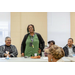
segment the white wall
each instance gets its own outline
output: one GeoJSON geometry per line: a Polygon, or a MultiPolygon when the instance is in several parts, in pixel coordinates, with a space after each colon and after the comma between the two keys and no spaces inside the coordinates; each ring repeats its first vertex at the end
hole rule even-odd
{"type": "Polygon", "coordinates": [[[70,12],[48,12],[47,15],[47,31],[48,35],[47,33],[48,37],[47,40],[49,41],[50,40],[54,40],[56,44],[57,45],[62,47],[66,45],[67,43],[67,41],[70,36],[70,12]]]}

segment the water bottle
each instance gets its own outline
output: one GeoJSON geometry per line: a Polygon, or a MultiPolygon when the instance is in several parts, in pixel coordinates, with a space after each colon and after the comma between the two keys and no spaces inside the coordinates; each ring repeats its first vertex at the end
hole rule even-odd
{"type": "Polygon", "coordinates": [[[6,51],[7,56],[6,59],[9,59],[9,53],[10,52],[6,51]]]}
{"type": "Polygon", "coordinates": [[[37,56],[37,53],[34,53],[34,56],[37,56]]]}
{"type": "Polygon", "coordinates": [[[75,53],[73,53],[73,57],[75,57],[75,53]]]}
{"type": "Polygon", "coordinates": [[[42,52],[42,57],[45,57],[44,52],[42,52]]]}

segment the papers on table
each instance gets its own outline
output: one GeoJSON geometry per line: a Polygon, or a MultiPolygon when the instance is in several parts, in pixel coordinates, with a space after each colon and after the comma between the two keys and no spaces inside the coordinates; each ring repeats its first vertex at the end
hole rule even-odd
{"type": "Polygon", "coordinates": [[[6,58],[0,58],[4,60],[6,58]]]}
{"type": "Polygon", "coordinates": [[[10,58],[8,59],[4,58],[0,58],[3,60],[7,59],[6,60],[12,59],[10,58]]]}
{"type": "Polygon", "coordinates": [[[48,61],[48,57],[43,57],[43,59],[47,59],[48,61]]]}

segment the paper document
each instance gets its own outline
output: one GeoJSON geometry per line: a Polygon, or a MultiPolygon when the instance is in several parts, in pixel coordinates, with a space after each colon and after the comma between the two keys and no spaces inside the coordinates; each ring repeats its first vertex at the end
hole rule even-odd
{"type": "Polygon", "coordinates": [[[48,57],[43,57],[43,59],[47,59],[48,61],[48,57]]]}

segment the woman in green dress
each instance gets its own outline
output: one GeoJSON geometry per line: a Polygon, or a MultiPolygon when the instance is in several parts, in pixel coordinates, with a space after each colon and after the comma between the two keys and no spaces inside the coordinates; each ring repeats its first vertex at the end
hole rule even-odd
{"type": "Polygon", "coordinates": [[[35,33],[35,30],[34,25],[30,24],[29,26],[28,24],[27,30],[28,34],[25,35],[22,42],[21,47],[21,52],[22,56],[28,56],[29,57],[34,56],[35,53],[37,53],[37,55],[42,55],[42,52],[44,48],[45,44],[44,40],[43,39],[39,33],[35,33]]]}

